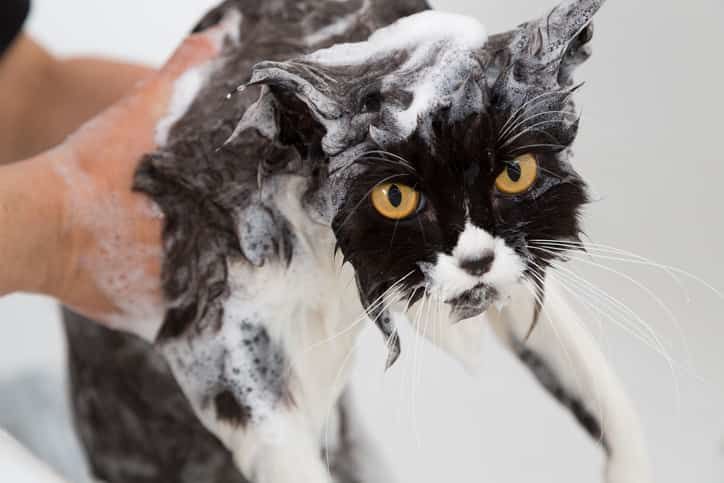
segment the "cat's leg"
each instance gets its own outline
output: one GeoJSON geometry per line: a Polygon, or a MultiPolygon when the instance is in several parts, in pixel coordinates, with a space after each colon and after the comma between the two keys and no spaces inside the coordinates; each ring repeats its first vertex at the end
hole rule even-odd
{"type": "Polygon", "coordinates": [[[352,389],[347,389],[340,398],[337,406],[333,422],[333,432],[334,438],[327,438],[329,457],[331,468],[335,483],[394,483],[391,470],[378,446],[370,436],[363,424],[354,401],[352,389]]]}
{"type": "Polygon", "coordinates": [[[319,483],[332,483],[331,474],[322,460],[319,443],[300,412],[293,410],[284,410],[268,415],[265,420],[242,427],[218,422],[214,423],[214,431],[232,452],[236,465],[247,478],[255,483],[296,483],[300,482],[319,483]]]}
{"type": "Polygon", "coordinates": [[[268,319],[257,318],[250,309],[245,317],[234,320],[234,310],[227,310],[223,329],[163,342],[161,348],[177,379],[204,425],[230,450],[237,466],[244,476],[255,483],[332,483],[331,477],[321,458],[319,436],[308,416],[306,388],[301,386],[292,366],[289,354],[281,340],[272,337],[268,319]]]}
{"type": "Polygon", "coordinates": [[[533,373],[547,390],[562,404],[569,409],[588,432],[603,445],[608,457],[606,479],[607,483],[646,483],[651,481],[651,472],[641,427],[635,410],[618,379],[581,321],[562,296],[558,282],[551,276],[546,284],[543,308],[538,312],[530,287],[521,287],[512,296],[513,303],[502,311],[490,310],[490,320],[496,332],[506,344],[533,373]],[[530,337],[526,338],[537,316],[537,324],[530,337]]]}

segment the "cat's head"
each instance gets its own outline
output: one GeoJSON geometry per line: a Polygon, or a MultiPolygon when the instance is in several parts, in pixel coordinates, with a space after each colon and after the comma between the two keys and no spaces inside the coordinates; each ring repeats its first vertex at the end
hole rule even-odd
{"type": "Polygon", "coordinates": [[[325,158],[310,201],[332,225],[341,253],[354,267],[362,301],[388,337],[395,333],[386,308],[387,294],[409,304],[427,295],[447,305],[453,322],[481,314],[523,280],[542,277],[549,260],[544,251],[528,250],[534,240],[571,240],[579,237],[579,211],[587,199],[584,183],[570,165],[570,147],[577,134],[578,120],[571,97],[574,93],[573,70],[588,57],[592,30],[591,20],[604,0],[577,0],[565,2],[542,17],[501,35],[487,36],[479,22],[460,16],[425,11],[375,33],[367,42],[339,45],[289,62],[268,62],[257,65],[251,83],[267,86],[258,105],[248,113],[257,125],[260,112],[273,115],[267,135],[299,146],[308,156],[325,158]]]}

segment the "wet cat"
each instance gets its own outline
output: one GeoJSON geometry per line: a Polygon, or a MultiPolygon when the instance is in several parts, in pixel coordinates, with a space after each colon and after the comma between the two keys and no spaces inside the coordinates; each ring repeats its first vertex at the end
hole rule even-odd
{"type": "MultiPolygon", "coordinates": [[[[573,72],[589,55],[593,18],[603,0],[568,0],[543,17],[492,37],[472,18],[430,11],[422,1],[399,2],[310,0],[302,2],[229,0],[207,16],[198,29],[215,26],[225,33],[223,58],[197,68],[179,81],[175,105],[157,131],[158,150],[141,161],[135,188],[153,198],[165,213],[163,284],[169,307],[153,341],[162,361],[143,343],[100,332],[98,338],[118,358],[133,358],[138,366],[108,371],[131,372],[140,379],[125,389],[109,378],[104,390],[82,382],[82,374],[97,374],[99,360],[71,341],[80,427],[98,475],[108,481],[243,481],[230,462],[248,479],[258,483],[391,481],[377,461],[359,456],[364,440],[351,438],[349,408],[343,385],[334,384],[360,327],[360,314],[378,327],[389,350],[388,367],[394,364],[403,348],[396,327],[411,314],[434,311],[450,330],[445,347],[455,353],[458,321],[486,322],[608,452],[607,482],[648,482],[649,472],[636,415],[606,362],[546,274],[551,252],[533,250],[537,240],[578,240],[581,208],[587,200],[585,183],[571,166],[571,148],[578,130],[573,72]],[[169,436],[155,432],[151,450],[128,448],[159,421],[172,426],[169,436]],[[206,435],[197,444],[183,437],[185,420],[196,435],[206,434],[191,417],[186,401],[207,430],[215,435],[228,452],[206,435]],[[113,406],[139,427],[114,427],[115,436],[102,435],[113,406]],[[338,406],[333,447],[324,448],[322,434],[328,408],[338,406]],[[203,449],[180,469],[170,448],[203,449]],[[163,403],[172,397],[181,410],[169,424],[163,403]],[[331,476],[319,453],[323,448],[335,455],[331,476]],[[117,402],[105,404],[110,394],[131,391],[117,402]],[[143,470],[132,476],[134,457],[143,470]],[[149,376],[163,382],[143,387],[149,376]],[[186,400],[168,374],[169,368],[186,400]]],[[[71,324],[70,333],[94,330],[71,324]]]]}

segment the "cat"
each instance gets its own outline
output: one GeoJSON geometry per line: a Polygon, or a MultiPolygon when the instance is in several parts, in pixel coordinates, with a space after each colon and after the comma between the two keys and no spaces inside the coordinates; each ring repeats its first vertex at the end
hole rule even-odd
{"type": "Polygon", "coordinates": [[[451,333],[445,348],[456,353],[459,321],[487,324],[606,451],[608,483],[646,483],[651,476],[636,414],[618,381],[545,270],[555,260],[549,251],[536,249],[536,241],[579,240],[581,210],[587,201],[586,185],[573,168],[571,147],[579,129],[574,103],[574,69],[590,56],[592,20],[604,0],[567,0],[544,16],[492,37],[476,19],[429,10],[424,0],[272,1],[228,0],[208,15],[196,30],[214,28],[223,35],[224,53],[220,59],[198,67],[179,80],[172,108],[157,130],[158,150],[142,159],[133,188],[150,196],[165,213],[163,285],[169,308],[150,344],[71,320],[68,324],[77,423],[97,477],[109,482],[196,481],[257,483],[391,481],[355,422],[344,383],[344,362],[364,321],[376,324],[388,349],[387,367],[392,367],[403,349],[396,325],[432,309],[451,333]],[[336,407],[331,443],[325,445],[322,435],[330,407],[336,407]],[[331,469],[321,457],[323,449],[332,454],[331,469]]]}

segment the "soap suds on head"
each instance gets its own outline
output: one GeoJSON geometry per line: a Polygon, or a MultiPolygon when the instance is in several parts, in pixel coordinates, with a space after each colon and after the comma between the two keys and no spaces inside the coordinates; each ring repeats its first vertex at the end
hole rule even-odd
{"type": "MultiPolygon", "coordinates": [[[[340,44],[316,52],[304,57],[302,61],[326,67],[337,68],[379,63],[402,52],[407,54],[406,61],[380,77],[382,92],[406,91],[414,95],[410,106],[393,105],[387,108],[385,125],[372,126],[379,134],[390,133],[389,139],[403,139],[408,137],[417,129],[420,118],[444,104],[452,108],[451,117],[461,118],[480,109],[480,105],[450,101],[450,96],[454,96],[464,85],[469,78],[481,75],[479,62],[475,56],[476,52],[485,46],[488,37],[484,26],[476,19],[462,15],[433,11],[426,11],[402,19],[391,25],[372,34],[366,42],[340,44]]],[[[337,139],[345,140],[346,125],[335,125],[335,120],[320,119],[329,133],[324,139],[334,146],[337,139]]],[[[457,95],[458,101],[464,97],[457,95]]]]}
{"type": "Polygon", "coordinates": [[[474,18],[462,15],[430,10],[406,17],[387,27],[374,32],[366,42],[340,44],[314,53],[308,56],[308,60],[328,65],[346,65],[363,63],[396,50],[402,50],[442,42],[450,43],[461,49],[471,50],[483,47],[487,40],[487,32],[483,25],[474,18]]]}
{"type": "MultiPolygon", "coordinates": [[[[292,91],[309,108],[309,112],[325,130],[321,145],[327,156],[334,157],[372,139],[380,147],[408,138],[420,126],[423,138],[429,131],[425,119],[428,113],[447,107],[451,120],[458,120],[483,109],[482,94],[471,89],[471,85],[485,81],[478,53],[487,43],[487,31],[477,19],[460,15],[433,11],[426,11],[402,19],[376,32],[363,42],[340,44],[285,62],[265,61],[255,66],[249,85],[281,86],[292,91]],[[376,96],[381,100],[379,107],[367,111],[364,96],[376,96]]],[[[232,140],[253,122],[263,119],[277,121],[260,101],[251,108],[237,128],[232,140]]],[[[345,26],[333,25],[332,30],[345,26]]]]}

